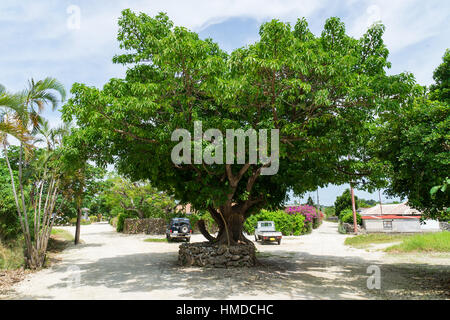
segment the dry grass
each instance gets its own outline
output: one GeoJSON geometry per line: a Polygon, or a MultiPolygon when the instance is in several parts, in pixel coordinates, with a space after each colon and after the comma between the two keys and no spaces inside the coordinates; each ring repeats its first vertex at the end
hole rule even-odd
{"type": "Polygon", "coordinates": [[[23,245],[21,241],[18,240],[7,244],[0,242],[0,270],[6,270],[17,269],[23,266],[24,262],[23,251],[23,245]]]}

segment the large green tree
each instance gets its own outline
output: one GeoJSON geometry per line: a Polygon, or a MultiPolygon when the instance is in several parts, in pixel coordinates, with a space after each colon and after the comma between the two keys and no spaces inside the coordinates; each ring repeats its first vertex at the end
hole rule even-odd
{"type": "Polygon", "coordinates": [[[449,208],[450,200],[450,189],[443,187],[433,194],[429,193],[434,186],[444,185],[450,175],[450,107],[448,94],[450,78],[449,65],[450,54],[448,49],[444,56],[442,64],[438,66],[434,73],[435,84],[430,86],[429,95],[424,89],[420,96],[415,99],[414,103],[408,104],[397,110],[391,111],[381,118],[382,122],[374,132],[376,137],[373,149],[378,151],[378,158],[389,163],[390,165],[387,193],[392,196],[399,196],[408,200],[409,205],[424,212],[424,217],[435,218],[445,218],[445,208],[449,208]]]}
{"type": "MultiPolygon", "coordinates": [[[[149,179],[159,190],[174,191],[175,197],[185,203],[189,202],[197,209],[207,209],[219,227],[217,238],[204,234],[213,242],[231,244],[246,240],[242,233],[242,226],[247,217],[262,207],[276,207],[282,204],[289,189],[299,195],[330,183],[347,183],[369,173],[364,170],[364,163],[370,163],[365,150],[368,126],[384,110],[397,108],[411,98],[410,90],[415,81],[410,74],[386,75],[388,51],[382,40],[384,25],[374,24],[359,40],[346,35],[344,24],[337,18],[328,19],[320,36],[312,35],[305,19],[299,19],[295,26],[275,20],[263,24],[260,29],[260,39],[253,44],[226,54],[212,39],[200,39],[197,34],[182,27],[175,27],[164,13],[154,17],[125,10],[119,20],[118,40],[121,48],[127,52],[116,56],[112,61],[128,66],[125,79],[111,79],[102,90],[75,83],[72,88],[73,97],[63,108],[63,118],[68,121],[75,118],[80,128],[77,137],[80,145],[89,146],[90,158],[102,165],[114,163],[120,173],[134,181],[149,179]],[[280,138],[279,171],[274,175],[261,175],[262,168],[273,164],[264,162],[250,163],[248,152],[244,163],[223,164],[191,163],[174,164],[171,159],[172,148],[179,142],[171,140],[172,131],[183,128],[193,133],[194,121],[202,121],[203,132],[213,127],[225,134],[226,129],[278,129],[280,138]]],[[[210,139],[191,143],[207,152],[214,146],[210,139]]]]}

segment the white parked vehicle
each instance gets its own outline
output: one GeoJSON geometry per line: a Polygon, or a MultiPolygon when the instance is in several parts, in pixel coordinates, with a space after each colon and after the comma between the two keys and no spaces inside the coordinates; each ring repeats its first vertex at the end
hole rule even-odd
{"type": "Polygon", "coordinates": [[[255,241],[259,240],[264,242],[267,241],[276,241],[280,246],[282,236],[281,232],[276,231],[275,224],[273,221],[258,221],[255,231],[255,241]]]}

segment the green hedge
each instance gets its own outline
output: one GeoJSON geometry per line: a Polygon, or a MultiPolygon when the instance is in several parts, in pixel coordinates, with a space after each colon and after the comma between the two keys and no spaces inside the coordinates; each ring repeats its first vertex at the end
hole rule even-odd
{"type": "MultiPolygon", "coordinates": [[[[348,223],[353,224],[353,211],[350,209],[346,209],[342,211],[339,217],[340,221],[344,223],[348,223]]],[[[362,225],[362,220],[361,215],[357,212],[356,211],[357,223],[358,225],[362,225]]]]}
{"type": "Polygon", "coordinates": [[[311,223],[305,225],[305,217],[302,215],[287,214],[285,211],[281,210],[273,211],[261,210],[259,213],[251,216],[244,222],[244,231],[249,234],[253,234],[258,221],[275,221],[276,230],[281,232],[284,236],[293,235],[299,235],[307,233],[311,231],[312,227],[311,223]]]}
{"type": "Polygon", "coordinates": [[[129,215],[125,213],[120,213],[117,218],[117,223],[116,228],[117,232],[122,232],[124,227],[124,223],[125,219],[129,218],[129,215]]]}

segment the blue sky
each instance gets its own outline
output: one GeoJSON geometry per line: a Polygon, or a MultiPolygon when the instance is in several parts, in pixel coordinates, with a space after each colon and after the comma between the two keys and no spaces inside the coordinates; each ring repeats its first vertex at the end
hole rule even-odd
{"type": "MultiPolygon", "coordinates": [[[[364,33],[369,25],[376,21],[382,21],[386,26],[384,40],[390,52],[389,59],[393,66],[388,72],[393,74],[408,71],[414,74],[418,83],[428,85],[432,83],[432,72],[440,62],[446,48],[450,47],[450,0],[436,1],[397,0],[381,1],[332,0],[303,1],[297,0],[276,1],[254,0],[215,1],[125,0],[112,1],[100,0],[93,1],[83,0],[1,0],[0,5],[0,82],[11,91],[21,90],[31,76],[37,79],[47,76],[55,77],[64,83],[68,92],[75,81],[101,88],[111,77],[123,77],[124,67],[112,64],[111,59],[119,50],[116,39],[117,21],[121,11],[126,8],[154,15],[161,11],[166,12],[176,25],[182,25],[199,33],[202,38],[211,37],[227,51],[244,46],[258,40],[258,32],[260,24],[274,18],[294,24],[298,17],[306,17],[313,33],[320,35],[326,17],[339,16],[346,25],[347,33],[358,38],[364,33]]],[[[321,203],[330,204],[347,186],[331,186],[320,190],[321,203]]],[[[59,115],[58,111],[44,113],[53,126],[59,125],[59,115]]],[[[378,194],[370,194],[359,190],[355,193],[362,198],[378,199],[378,194]]]]}

